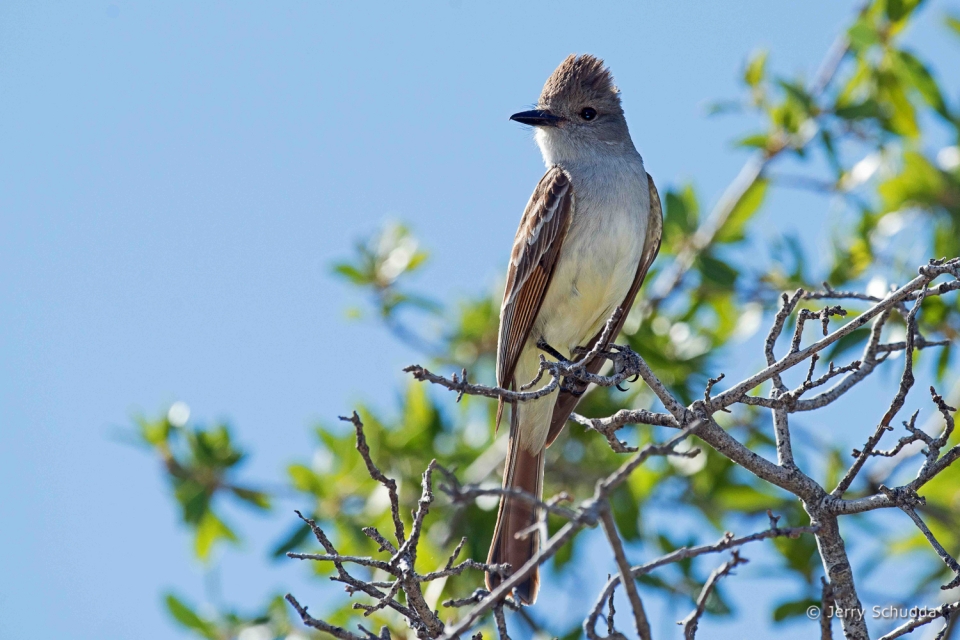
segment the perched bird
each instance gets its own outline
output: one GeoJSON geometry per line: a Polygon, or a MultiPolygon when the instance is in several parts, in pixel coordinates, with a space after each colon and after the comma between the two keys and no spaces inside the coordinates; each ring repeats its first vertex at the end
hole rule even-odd
{"type": "MultiPolygon", "coordinates": [[[[500,318],[497,357],[497,383],[516,390],[536,377],[541,351],[570,360],[596,344],[608,319],[620,308],[619,322],[609,340],[614,340],[660,247],[662,216],[658,193],[629,134],[616,85],[602,60],[590,55],[570,56],[548,77],[535,110],[514,114],[510,119],[536,128],[535,138],[548,169],[526,205],[512,249],[500,318]]],[[[503,486],[542,496],[545,449],[556,439],[587,385],[571,385],[538,399],[513,403],[503,486]]],[[[528,530],[538,521],[539,510],[521,499],[504,496],[501,500],[488,563],[509,563],[516,572],[539,550],[539,535],[528,530]]],[[[540,586],[538,569],[515,588],[522,603],[534,604],[540,586]]],[[[487,585],[491,590],[503,581],[500,575],[487,574],[487,585]]],[[[592,373],[599,371],[604,358],[596,357],[587,366],[592,373]]],[[[504,405],[501,399],[497,417],[498,426],[504,405]]]]}

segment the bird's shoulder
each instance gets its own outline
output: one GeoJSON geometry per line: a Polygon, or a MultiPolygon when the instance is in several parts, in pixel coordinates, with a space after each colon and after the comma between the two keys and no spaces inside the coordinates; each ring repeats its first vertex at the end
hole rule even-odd
{"type": "Polygon", "coordinates": [[[526,254],[531,257],[541,255],[548,247],[546,243],[551,243],[565,230],[564,225],[569,222],[569,213],[573,206],[574,196],[574,188],[570,174],[560,166],[554,165],[548,169],[535,188],[523,213],[511,253],[511,267],[519,267],[526,254]]]}

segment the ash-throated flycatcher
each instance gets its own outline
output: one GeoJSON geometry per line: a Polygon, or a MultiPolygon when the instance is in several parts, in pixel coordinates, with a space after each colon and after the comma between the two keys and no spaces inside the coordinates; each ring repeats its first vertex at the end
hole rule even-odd
{"type": "MultiPolygon", "coordinates": [[[[497,382],[502,387],[518,388],[537,376],[540,351],[575,360],[577,349],[593,347],[613,312],[620,307],[619,323],[609,340],[616,338],[659,247],[663,224],[659,196],[630,137],[616,86],[603,61],[589,55],[570,56],[548,77],[536,109],[515,114],[510,119],[536,127],[536,140],[548,169],[534,191],[524,211],[512,249],[500,319],[497,359],[497,382]]],[[[517,402],[512,407],[508,450],[502,486],[542,496],[545,450],[559,434],[587,385],[571,385],[536,400],[517,402]]],[[[538,509],[518,498],[502,497],[488,563],[509,563],[515,572],[539,551],[539,535],[529,529],[538,521],[538,509]]],[[[522,602],[532,605],[540,588],[537,569],[515,589],[522,602]]],[[[499,575],[487,574],[488,588],[493,589],[503,580],[499,575]]],[[[596,374],[604,359],[596,356],[587,368],[596,374]]],[[[498,425],[503,407],[501,399],[497,419],[498,425]]]]}

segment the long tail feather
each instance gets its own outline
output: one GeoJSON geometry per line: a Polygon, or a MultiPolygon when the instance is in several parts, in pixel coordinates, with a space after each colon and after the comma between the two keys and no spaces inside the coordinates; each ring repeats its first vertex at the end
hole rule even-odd
{"type": "MultiPolygon", "coordinates": [[[[539,517],[539,510],[528,502],[520,499],[502,496],[500,501],[497,522],[488,558],[490,564],[509,563],[515,572],[539,551],[539,532],[526,533],[524,537],[517,539],[517,534],[535,524],[539,517]]],[[[504,472],[503,488],[517,488],[541,499],[543,478],[544,450],[534,455],[520,446],[517,431],[517,419],[512,417],[506,464],[504,472]]],[[[536,600],[539,588],[539,568],[536,568],[516,589],[517,594],[524,604],[533,604],[536,600]]],[[[496,588],[503,580],[499,575],[487,574],[486,580],[489,590],[496,588]]],[[[516,417],[515,407],[511,415],[516,417]]]]}

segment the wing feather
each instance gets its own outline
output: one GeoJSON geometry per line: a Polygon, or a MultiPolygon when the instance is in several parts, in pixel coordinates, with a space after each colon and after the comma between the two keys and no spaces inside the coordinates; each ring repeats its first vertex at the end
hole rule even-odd
{"type": "MultiPolygon", "coordinates": [[[[497,382],[500,387],[512,386],[517,361],[536,319],[554,271],[572,215],[574,195],[569,176],[557,166],[548,170],[535,189],[521,219],[511,254],[505,291],[501,309],[497,356],[497,382]]],[[[503,401],[498,406],[498,424],[502,413],[503,401]]]]}

